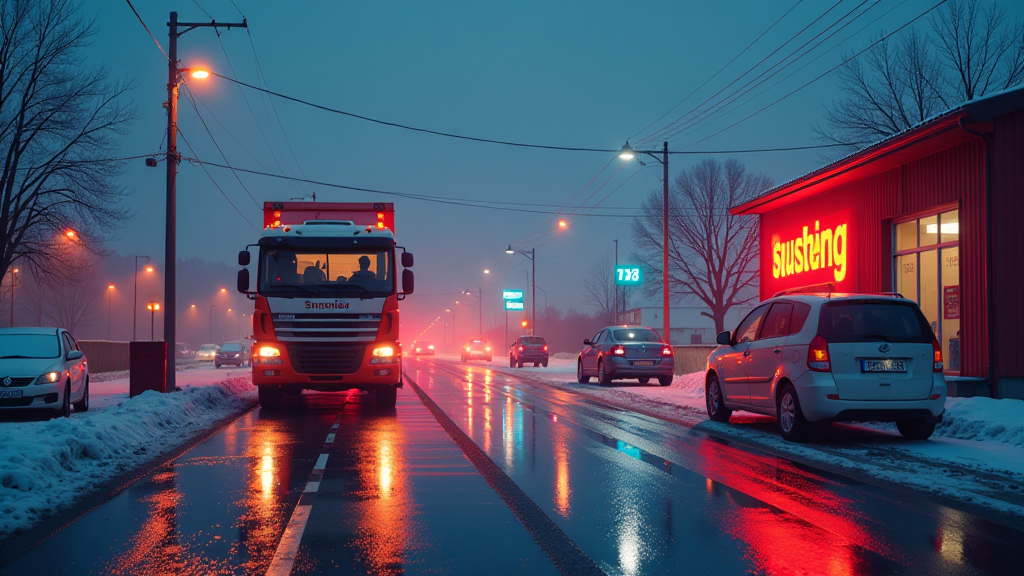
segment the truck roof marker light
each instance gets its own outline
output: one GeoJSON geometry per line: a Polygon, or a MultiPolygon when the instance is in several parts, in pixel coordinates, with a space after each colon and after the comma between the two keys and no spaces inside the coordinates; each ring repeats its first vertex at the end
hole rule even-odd
{"type": "Polygon", "coordinates": [[[377,224],[377,228],[380,229],[384,229],[385,227],[384,223],[382,222],[378,222],[377,224]]]}
{"type": "Polygon", "coordinates": [[[383,220],[385,215],[381,212],[378,212],[377,215],[378,220],[383,220]]]}
{"type": "Polygon", "coordinates": [[[367,233],[371,233],[372,232],[372,228],[371,226],[367,226],[366,231],[367,233]]]}
{"type": "Polygon", "coordinates": [[[286,225],[283,229],[284,232],[290,232],[291,228],[287,226],[286,225]]]}
{"type": "Polygon", "coordinates": [[[281,216],[281,212],[280,210],[276,210],[272,213],[274,217],[279,219],[281,216]]]}

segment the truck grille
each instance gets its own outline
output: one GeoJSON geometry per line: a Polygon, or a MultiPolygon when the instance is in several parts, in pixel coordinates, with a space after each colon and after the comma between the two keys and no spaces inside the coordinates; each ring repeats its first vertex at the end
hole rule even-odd
{"type": "Polygon", "coordinates": [[[366,349],[366,345],[355,345],[351,344],[302,342],[287,344],[287,348],[292,365],[296,372],[306,374],[353,374],[359,367],[366,349]]]}
{"type": "Polygon", "coordinates": [[[274,316],[274,329],[278,340],[287,342],[292,341],[315,342],[371,342],[375,340],[381,323],[381,314],[335,313],[325,314],[283,314],[274,316]]]}

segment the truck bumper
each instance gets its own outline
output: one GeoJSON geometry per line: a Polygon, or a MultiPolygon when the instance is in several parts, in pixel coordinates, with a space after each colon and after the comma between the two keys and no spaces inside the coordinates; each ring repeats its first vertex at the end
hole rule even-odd
{"type": "Polygon", "coordinates": [[[285,345],[271,342],[261,342],[253,347],[256,351],[262,346],[273,346],[279,350],[281,356],[272,358],[253,357],[253,384],[257,386],[278,385],[288,388],[297,388],[322,391],[339,391],[352,389],[373,390],[384,386],[402,387],[402,370],[400,349],[397,344],[389,343],[397,352],[390,362],[371,363],[372,357],[373,348],[387,343],[374,343],[366,347],[364,357],[354,372],[342,374],[314,374],[300,373],[294,368],[285,345]]]}

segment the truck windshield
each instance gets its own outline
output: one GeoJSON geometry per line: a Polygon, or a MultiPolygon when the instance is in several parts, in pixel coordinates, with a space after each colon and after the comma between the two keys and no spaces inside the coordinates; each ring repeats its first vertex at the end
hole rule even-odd
{"type": "Polygon", "coordinates": [[[367,297],[386,296],[394,293],[393,252],[386,248],[367,247],[357,248],[331,248],[325,251],[316,251],[306,248],[297,249],[283,248],[264,248],[261,253],[259,292],[266,295],[288,297],[367,297]]]}

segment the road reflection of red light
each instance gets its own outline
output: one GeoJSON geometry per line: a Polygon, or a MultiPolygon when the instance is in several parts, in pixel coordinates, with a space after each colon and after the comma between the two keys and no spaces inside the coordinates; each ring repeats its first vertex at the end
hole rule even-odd
{"type": "Polygon", "coordinates": [[[248,572],[266,569],[272,559],[278,540],[287,520],[286,498],[290,477],[290,465],[289,436],[277,430],[272,423],[262,423],[252,429],[248,436],[245,453],[249,466],[245,495],[238,504],[244,510],[237,522],[241,541],[233,544],[233,554],[246,553],[249,558],[240,566],[248,572]]]}
{"type": "Polygon", "coordinates": [[[555,458],[555,497],[556,513],[568,519],[570,512],[570,502],[571,496],[569,462],[569,447],[565,429],[555,432],[554,454],[555,458]]]}
{"type": "Polygon", "coordinates": [[[748,557],[753,563],[754,572],[776,575],[800,574],[830,576],[854,576],[870,574],[866,566],[858,566],[853,544],[838,538],[829,538],[818,529],[790,515],[781,514],[766,507],[754,508],[737,507],[735,511],[727,516],[726,527],[732,535],[745,541],[749,545],[748,557]]]}
{"type": "Polygon", "coordinates": [[[377,419],[369,426],[364,428],[358,440],[357,453],[361,455],[357,465],[363,499],[358,521],[356,545],[369,574],[377,575],[391,575],[404,573],[405,549],[415,546],[410,526],[415,504],[409,492],[404,452],[404,432],[395,419],[377,419]]]}

